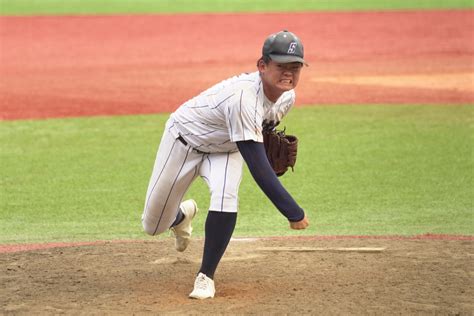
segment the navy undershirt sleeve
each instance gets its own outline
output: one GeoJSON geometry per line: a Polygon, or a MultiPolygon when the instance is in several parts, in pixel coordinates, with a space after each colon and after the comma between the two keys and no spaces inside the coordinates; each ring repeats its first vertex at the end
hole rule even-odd
{"type": "Polygon", "coordinates": [[[252,141],[240,141],[236,143],[240,152],[248,167],[254,179],[262,190],[277,208],[289,221],[294,222],[301,221],[304,217],[304,212],[287,191],[280,182],[267,159],[263,143],[260,143],[252,141]]]}

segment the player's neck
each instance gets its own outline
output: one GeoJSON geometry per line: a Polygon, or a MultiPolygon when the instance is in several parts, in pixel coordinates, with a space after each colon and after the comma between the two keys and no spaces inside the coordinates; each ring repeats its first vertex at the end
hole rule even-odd
{"type": "Polygon", "coordinates": [[[268,85],[263,82],[263,91],[268,100],[269,100],[274,103],[276,102],[283,93],[283,91],[274,88],[268,85]]]}

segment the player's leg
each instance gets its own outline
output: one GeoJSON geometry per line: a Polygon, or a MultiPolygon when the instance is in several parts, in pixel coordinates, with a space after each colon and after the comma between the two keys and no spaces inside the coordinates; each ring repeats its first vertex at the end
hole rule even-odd
{"type": "Polygon", "coordinates": [[[239,152],[235,153],[213,154],[205,158],[200,170],[202,176],[206,181],[209,186],[211,193],[211,202],[205,226],[205,240],[202,263],[199,273],[196,279],[194,289],[190,297],[202,299],[213,297],[215,293],[213,277],[217,267],[225,251],[230,240],[236,224],[238,205],[238,191],[242,175],[242,170],[243,160],[239,152]]]}
{"type": "Polygon", "coordinates": [[[177,224],[177,217],[182,199],[193,180],[197,177],[199,166],[202,160],[203,155],[195,153],[189,146],[184,145],[167,132],[165,132],[162,138],[157,154],[151,178],[148,186],[142,220],[142,224],[145,231],[151,235],[157,235],[169,229],[173,224],[177,224]]]}

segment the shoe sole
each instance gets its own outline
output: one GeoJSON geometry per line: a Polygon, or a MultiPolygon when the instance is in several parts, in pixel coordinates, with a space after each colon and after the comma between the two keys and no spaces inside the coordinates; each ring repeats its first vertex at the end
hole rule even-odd
{"type": "Polygon", "coordinates": [[[189,202],[193,204],[193,213],[191,217],[191,220],[195,217],[198,211],[198,207],[196,202],[192,199],[185,201],[182,203],[187,202],[189,202]]]}
{"type": "MultiPolygon", "coordinates": [[[[190,213],[190,224],[198,212],[198,210],[197,203],[192,199],[182,202],[185,203],[191,203],[193,207],[193,209],[192,216],[190,213]]],[[[187,248],[189,244],[190,240],[190,236],[186,245],[185,244],[183,248],[179,248],[176,243],[175,245],[175,249],[179,252],[184,252],[187,248]]],[[[183,212],[183,207],[181,207],[181,211],[185,214],[186,217],[187,212],[183,212]]],[[[175,232],[175,238],[178,239],[178,238],[175,232]]],[[[192,225],[191,227],[191,233],[192,231],[192,225]]]]}
{"type": "Polygon", "coordinates": [[[207,299],[214,298],[214,296],[204,297],[193,296],[189,296],[190,299],[194,299],[201,300],[207,299]]]}

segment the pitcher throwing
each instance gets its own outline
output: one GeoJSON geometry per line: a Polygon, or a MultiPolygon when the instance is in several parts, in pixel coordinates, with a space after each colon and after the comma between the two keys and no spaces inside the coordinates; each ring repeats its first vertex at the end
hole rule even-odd
{"type": "Polygon", "coordinates": [[[245,161],[255,181],[280,212],[287,218],[291,229],[304,229],[310,224],[305,213],[282,185],[269,163],[264,149],[262,132],[263,128],[274,129],[295,103],[294,89],[297,85],[302,67],[306,65],[302,43],[295,34],[285,30],[269,36],[264,42],[261,58],[257,62],[257,71],[243,74],[224,80],[181,105],[169,118],[158,150],[146,197],[142,220],[144,231],[152,236],[170,230],[175,234],[177,251],[184,251],[189,243],[192,231],[191,221],[199,210],[194,200],[181,201],[194,180],[199,176],[204,179],[210,189],[210,206],[205,225],[205,239],[203,257],[190,297],[200,299],[212,298],[215,294],[214,274],[230,240],[236,223],[238,207],[238,191],[242,176],[243,162],[245,161]]]}

